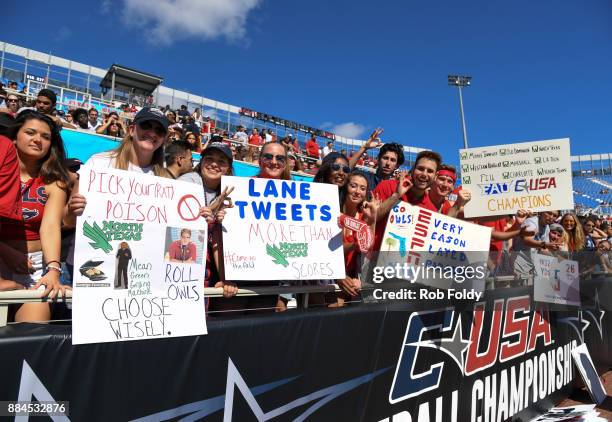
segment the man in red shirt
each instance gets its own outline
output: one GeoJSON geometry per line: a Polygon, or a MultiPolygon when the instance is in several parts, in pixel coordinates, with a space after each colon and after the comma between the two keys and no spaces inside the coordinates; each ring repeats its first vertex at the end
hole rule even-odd
{"type": "Polygon", "coordinates": [[[307,155],[312,158],[314,158],[318,160],[320,158],[319,147],[316,138],[314,134],[311,134],[311,138],[307,141],[305,146],[307,151],[307,155]]]}
{"type": "Polygon", "coordinates": [[[191,229],[182,229],[180,235],[180,239],[172,242],[169,248],[168,255],[170,262],[196,262],[197,256],[197,252],[195,243],[191,242],[191,229]]]}
{"type": "Polygon", "coordinates": [[[258,129],[253,128],[251,134],[248,139],[249,148],[248,152],[247,161],[254,162],[254,156],[258,149],[262,144],[262,138],[259,134],[258,129]]]}
{"type": "Polygon", "coordinates": [[[440,213],[457,218],[463,218],[463,208],[467,202],[471,199],[471,191],[462,189],[460,186],[453,190],[456,180],[456,171],[454,167],[446,164],[440,164],[435,180],[429,192],[430,199],[440,213]]]}
{"type": "MultiPolygon", "coordinates": [[[[0,135],[0,226],[3,219],[20,220],[22,218],[19,164],[17,154],[13,143],[6,137],[0,135]]],[[[6,280],[0,276],[0,291],[7,290],[23,289],[24,286],[11,280],[6,280]]],[[[5,265],[0,256],[0,269],[5,265]]]]}
{"type": "Polygon", "coordinates": [[[381,202],[378,211],[375,238],[374,250],[380,250],[380,246],[385,231],[387,219],[392,208],[402,201],[436,212],[438,211],[436,207],[432,202],[427,193],[427,189],[431,186],[434,181],[438,167],[441,163],[441,156],[437,152],[431,151],[421,151],[417,156],[414,165],[409,174],[405,172],[401,172],[396,179],[385,180],[381,181],[373,192],[375,198],[378,198],[381,202]]]}

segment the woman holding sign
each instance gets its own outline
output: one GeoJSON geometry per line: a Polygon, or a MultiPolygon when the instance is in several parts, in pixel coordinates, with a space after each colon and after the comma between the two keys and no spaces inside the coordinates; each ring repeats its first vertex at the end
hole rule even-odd
{"type": "MultiPolygon", "coordinates": [[[[210,142],[206,148],[201,152],[201,158],[199,163],[192,172],[180,176],[178,180],[188,181],[199,185],[203,187],[206,208],[213,208],[208,216],[209,226],[209,234],[206,263],[205,286],[212,286],[224,289],[224,297],[234,296],[237,292],[237,287],[233,283],[220,280],[219,274],[223,274],[221,223],[225,214],[223,201],[230,192],[221,192],[221,179],[223,175],[232,176],[233,172],[232,166],[233,158],[230,148],[222,142],[210,142]]],[[[209,310],[215,310],[217,300],[211,300],[209,310]]]]}
{"type": "MultiPolygon", "coordinates": [[[[3,220],[0,230],[0,254],[9,268],[2,268],[3,276],[16,281],[26,288],[37,289],[44,286],[44,295],[53,298],[59,293],[65,295],[66,286],[60,284],[61,223],[63,210],[70,187],[70,179],[67,171],[64,167],[65,153],[63,143],[55,123],[47,116],[31,110],[26,110],[18,115],[10,134],[16,147],[20,170],[23,220],[3,220]]],[[[50,319],[51,311],[48,303],[28,303],[17,306],[14,321],[44,321],[50,319]]]]}
{"type": "MultiPolygon", "coordinates": [[[[364,173],[357,171],[352,173],[348,176],[346,185],[343,187],[340,193],[342,214],[367,225],[373,240],[373,236],[379,203],[377,200],[368,202],[368,180],[364,173]]],[[[344,292],[337,296],[337,302],[336,306],[343,306],[345,301],[357,297],[361,288],[361,282],[359,278],[359,273],[361,272],[360,263],[361,249],[358,244],[358,239],[359,233],[353,228],[348,228],[343,226],[343,240],[346,276],[344,280],[339,280],[338,284],[344,292]]]]}

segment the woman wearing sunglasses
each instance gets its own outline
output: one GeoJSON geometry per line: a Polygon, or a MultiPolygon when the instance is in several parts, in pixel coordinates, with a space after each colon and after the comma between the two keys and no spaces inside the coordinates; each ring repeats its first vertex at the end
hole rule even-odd
{"type": "MultiPolygon", "coordinates": [[[[137,113],[132,124],[128,127],[126,135],[119,146],[114,150],[93,155],[85,164],[97,167],[107,167],[143,173],[150,173],[162,177],[167,177],[164,167],[164,154],[162,146],[166,138],[168,126],[168,121],[161,111],[146,107],[137,113]]],[[[86,200],[83,195],[76,193],[79,189],[74,189],[74,193],[70,197],[65,224],[71,226],[75,224],[76,216],[82,215],[86,205],[86,200]]]]}
{"type": "MultiPolygon", "coordinates": [[[[44,295],[53,298],[59,294],[64,296],[67,287],[60,284],[61,221],[64,208],[70,187],[70,179],[67,171],[64,167],[65,153],[63,143],[55,124],[49,117],[35,111],[27,110],[19,114],[9,134],[15,145],[19,162],[22,200],[22,220],[3,220],[0,227],[0,254],[5,265],[0,269],[4,278],[15,281],[25,288],[37,289],[44,286],[44,295]]],[[[32,321],[45,321],[50,319],[51,311],[48,303],[27,303],[16,306],[14,318],[17,322],[32,321]]]]}
{"type": "Polygon", "coordinates": [[[321,165],[314,178],[314,182],[323,183],[334,184],[341,188],[345,185],[348,179],[348,175],[351,171],[348,160],[343,154],[336,152],[330,152],[323,160],[321,165]]]}
{"type": "Polygon", "coordinates": [[[291,180],[290,170],[288,164],[288,156],[286,148],[281,144],[274,142],[266,142],[262,147],[259,158],[259,166],[260,170],[257,177],[271,179],[291,180]]]}

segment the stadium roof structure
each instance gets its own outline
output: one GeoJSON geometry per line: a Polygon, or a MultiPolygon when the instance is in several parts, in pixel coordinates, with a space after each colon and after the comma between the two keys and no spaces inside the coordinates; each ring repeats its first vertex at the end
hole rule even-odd
{"type": "Polygon", "coordinates": [[[103,79],[100,81],[100,87],[112,90],[119,89],[139,95],[151,95],[162,82],[164,78],[116,64],[111,65],[103,79]]]}

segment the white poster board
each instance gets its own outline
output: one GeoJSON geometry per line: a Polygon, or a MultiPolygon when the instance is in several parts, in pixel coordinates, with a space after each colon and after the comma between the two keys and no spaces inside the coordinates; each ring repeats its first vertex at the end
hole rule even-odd
{"type": "Polygon", "coordinates": [[[534,265],[534,301],[553,303],[574,306],[580,306],[581,302],[580,297],[580,283],[578,262],[570,260],[560,260],[553,256],[539,254],[532,250],[531,255],[534,265]]]}
{"type": "Polygon", "coordinates": [[[231,195],[234,207],[228,209],[223,222],[223,237],[225,274],[226,280],[311,280],[344,278],[345,270],[341,228],[337,225],[340,213],[337,186],[330,184],[224,176],[222,180],[222,189],[231,185],[235,188],[231,195]]]}
{"type": "Polygon", "coordinates": [[[460,163],[462,187],[470,190],[473,198],[465,206],[464,213],[467,218],[474,217],[514,214],[521,209],[537,212],[551,210],[574,209],[569,138],[553,140],[521,143],[474,148],[460,150],[460,163]]]}
{"type": "Polygon", "coordinates": [[[382,241],[377,265],[386,267],[407,264],[416,268],[406,277],[399,277],[439,288],[450,288],[473,289],[480,292],[484,290],[484,282],[490,244],[491,228],[477,225],[402,202],[393,208],[388,217],[384,236],[382,241]],[[432,271],[433,267],[443,269],[440,277],[440,270],[432,271]]]}
{"type": "Polygon", "coordinates": [[[587,346],[583,343],[571,351],[574,362],[581,376],[594,403],[598,405],[602,403],[606,399],[607,394],[603,385],[597,373],[589,353],[587,346]]]}
{"type": "Polygon", "coordinates": [[[207,334],[203,288],[206,257],[207,231],[206,221],[198,215],[200,205],[204,204],[203,193],[200,187],[190,183],[108,168],[81,167],[79,191],[88,200],[83,216],[77,218],[74,262],[72,344],[95,343],[207,334]]]}

